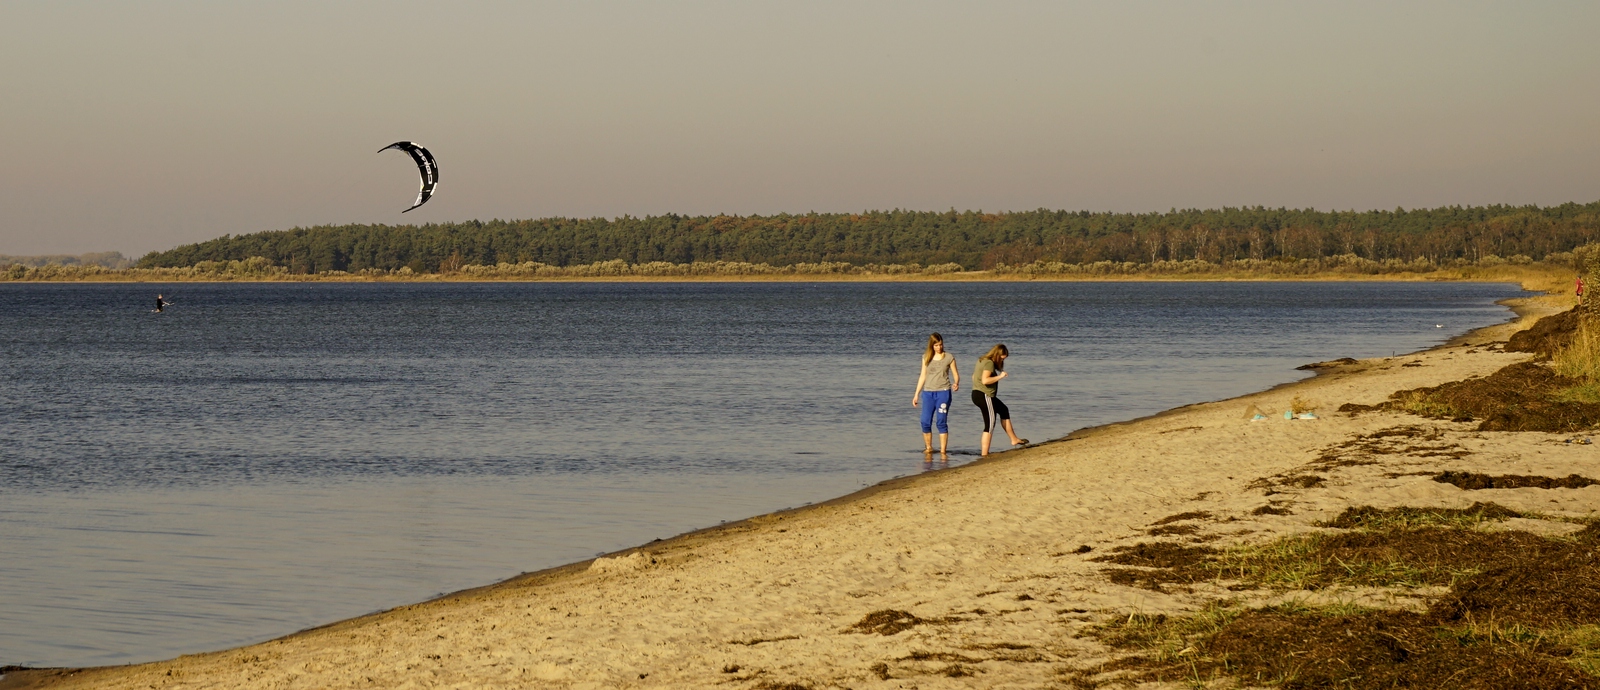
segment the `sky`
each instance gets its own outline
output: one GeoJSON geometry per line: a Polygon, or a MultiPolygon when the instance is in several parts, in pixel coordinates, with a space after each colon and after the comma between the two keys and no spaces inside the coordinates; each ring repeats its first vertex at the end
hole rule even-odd
{"type": "Polygon", "coordinates": [[[871,0],[784,2],[103,2],[7,0],[0,10],[0,209],[0,255],[116,251],[133,256],[218,236],[317,225],[665,214],[760,214],[908,209],[1157,211],[1242,206],[1342,209],[1590,202],[1600,196],[1600,2],[875,2],[871,0]],[[377,150],[400,139],[430,147],[440,163],[440,188],[428,205],[401,216],[417,193],[416,168],[402,152],[377,150]]]}

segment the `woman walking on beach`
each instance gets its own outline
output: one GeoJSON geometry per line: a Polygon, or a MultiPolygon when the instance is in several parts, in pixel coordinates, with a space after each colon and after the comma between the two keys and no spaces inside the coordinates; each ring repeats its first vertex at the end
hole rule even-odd
{"type": "Polygon", "coordinates": [[[953,394],[959,387],[959,372],[954,356],[944,350],[944,343],[941,335],[937,332],[930,334],[922,359],[922,368],[912,400],[913,407],[921,406],[921,423],[925,444],[924,454],[932,454],[932,431],[936,425],[939,432],[941,455],[947,454],[948,445],[948,413],[953,394]]]}
{"type": "Polygon", "coordinates": [[[1003,369],[1009,351],[1004,344],[996,344],[989,352],[979,359],[975,368],[972,400],[983,416],[984,427],[980,444],[981,456],[989,455],[993,430],[997,426],[1004,430],[1014,446],[1026,445],[1028,441],[1017,436],[1013,429],[1008,408],[997,397],[998,383],[1009,375],[1003,369]]]}

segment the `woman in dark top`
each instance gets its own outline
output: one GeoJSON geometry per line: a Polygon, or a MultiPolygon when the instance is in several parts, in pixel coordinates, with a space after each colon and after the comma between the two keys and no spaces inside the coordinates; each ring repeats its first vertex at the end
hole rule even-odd
{"type": "Polygon", "coordinates": [[[1009,351],[1004,344],[997,344],[978,361],[974,373],[972,400],[983,414],[984,428],[980,442],[981,455],[989,455],[993,429],[998,427],[1004,430],[1014,446],[1022,446],[1028,443],[1027,439],[1020,438],[1014,431],[1007,406],[997,398],[998,383],[1009,375],[1003,369],[1009,351]]]}

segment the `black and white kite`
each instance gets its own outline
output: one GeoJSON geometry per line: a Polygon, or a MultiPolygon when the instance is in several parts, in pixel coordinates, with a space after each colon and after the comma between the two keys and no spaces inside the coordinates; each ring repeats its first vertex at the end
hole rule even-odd
{"type": "Polygon", "coordinates": [[[380,149],[379,152],[391,149],[398,149],[407,153],[413,158],[418,167],[420,178],[420,188],[415,204],[401,213],[418,208],[429,200],[437,187],[438,179],[438,167],[434,158],[427,149],[413,142],[407,141],[400,141],[380,149]]]}

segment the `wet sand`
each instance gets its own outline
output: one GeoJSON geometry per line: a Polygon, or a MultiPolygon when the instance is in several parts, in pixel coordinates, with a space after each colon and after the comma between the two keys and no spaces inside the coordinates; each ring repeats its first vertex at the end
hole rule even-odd
{"type": "Polygon", "coordinates": [[[1474,426],[1380,411],[1351,416],[1334,411],[1343,403],[1378,404],[1392,392],[1488,374],[1531,356],[1487,346],[1559,306],[1560,298],[1530,298],[1517,305],[1523,321],[1473,332],[1432,351],[1328,367],[1315,378],[1228,401],[1188,406],[1143,419],[1100,427],[958,468],[891,481],[824,504],[753,518],[615,554],[237,649],[125,667],[13,672],[0,681],[0,688],[329,688],[546,687],[557,688],[800,687],[905,688],[1049,686],[1074,669],[1091,668],[1115,655],[1097,642],[1075,635],[1091,624],[1135,613],[1182,612],[1226,593],[1217,587],[1167,593],[1112,584],[1093,557],[1122,546],[1162,539],[1148,534],[1164,517],[1197,512],[1208,515],[1183,522],[1219,548],[1303,531],[1353,505],[1465,507],[1481,499],[1552,515],[1584,516],[1600,508],[1600,488],[1466,491],[1426,476],[1441,469],[1558,476],[1588,471],[1597,447],[1560,444],[1558,434],[1474,431],[1474,426]],[[1437,429],[1466,454],[1386,457],[1383,464],[1318,469],[1322,481],[1307,489],[1282,479],[1305,474],[1323,449],[1378,430],[1419,423],[1437,429]],[[1295,397],[1317,403],[1320,420],[1283,420],[1281,414],[1295,397]],[[1278,414],[1254,423],[1243,418],[1250,404],[1278,414]],[[1254,514],[1269,504],[1284,515],[1254,514]]]}

